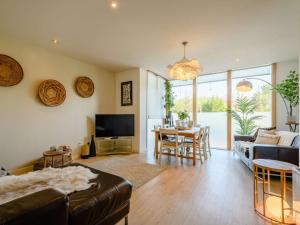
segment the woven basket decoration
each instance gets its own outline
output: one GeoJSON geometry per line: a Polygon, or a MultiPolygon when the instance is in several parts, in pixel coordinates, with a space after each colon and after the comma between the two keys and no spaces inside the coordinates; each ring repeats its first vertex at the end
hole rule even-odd
{"type": "Polygon", "coordinates": [[[86,98],[92,96],[94,92],[94,86],[93,82],[90,78],[86,77],[79,77],[76,82],[75,87],[78,94],[79,95],[82,97],[86,98]]]}
{"type": "Polygon", "coordinates": [[[44,81],[40,84],[38,92],[39,92],[39,96],[42,102],[47,106],[52,106],[50,107],[57,106],[63,103],[66,97],[66,91],[63,85],[57,81],[55,80],[53,80],[49,79],[51,80],[46,80],[44,81]]]}
{"type": "Polygon", "coordinates": [[[19,83],[23,78],[23,71],[21,66],[17,61],[10,57],[6,55],[0,54],[0,86],[4,86],[6,87],[15,85],[19,83]]]}

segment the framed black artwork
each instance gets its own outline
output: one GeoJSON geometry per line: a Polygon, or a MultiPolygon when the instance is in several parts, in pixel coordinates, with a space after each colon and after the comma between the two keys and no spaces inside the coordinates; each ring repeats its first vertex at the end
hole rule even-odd
{"type": "Polygon", "coordinates": [[[132,88],[132,81],[128,81],[126,82],[122,82],[121,85],[121,106],[128,106],[133,105],[132,88]]]}

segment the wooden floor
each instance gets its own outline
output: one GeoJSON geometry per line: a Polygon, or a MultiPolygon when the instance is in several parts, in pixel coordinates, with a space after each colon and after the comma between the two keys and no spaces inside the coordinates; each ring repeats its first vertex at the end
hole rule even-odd
{"type": "MultiPolygon", "coordinates": [[[[253,207],[253,197],[252,190],[253,188],[252,173],[243,163],[233,156],[231,152],[219,150],[214,150],[211,158],[202,165],[197,160],[197,166],[193,167],[191,161],[187,162],[185,161],[175,167],[175,160],[168,161],[167,156],[163,156],[162,165],[169,165],[169,168],[156,177],[133,192],[129,217],[129,225],[256,225],[269,224],[255,214],[253,207]]],[[[156,163],[153,154],[137,155],[137,160],[145,160],[151,163],[156,163]]],[[[125,224],[122,220],[118,225],[125,224]]]]}

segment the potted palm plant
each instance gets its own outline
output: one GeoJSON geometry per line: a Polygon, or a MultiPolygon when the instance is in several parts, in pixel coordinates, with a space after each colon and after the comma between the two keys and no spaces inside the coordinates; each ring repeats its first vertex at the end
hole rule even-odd
{"type": "Polygon", "coordinates": [[[254,133],[257,127],[255,124],[255,121],[260,119],[263,117],[258,115],[254,115],[255,109],[256,111],[257,105],[255,99],[250,99],[246,97],[238,97],[235,102],[235,106],[236,110],[231,109],[228,109],[228,112],[231,113],[232,117],[237,123],[239,125],[239,129],[235,132],[240,135],[250,135],[254,133]]]}

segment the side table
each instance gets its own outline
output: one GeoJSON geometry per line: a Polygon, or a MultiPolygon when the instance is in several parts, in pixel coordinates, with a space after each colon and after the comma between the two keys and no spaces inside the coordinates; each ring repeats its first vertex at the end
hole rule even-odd
{"type": "Polygon", "coordinates": [[[61,157],[62,159],[62,165],[63,167],[65,163],[64,162],[64,156],[67,155],[71,155],[72,153],[73,152],[69,149],[62,151],[56,151],[48,150],[44,152],[43,151],[44,164],[44,168],[47,167],[47,158],[51,158],[51,164],[53,168],[54,166],[54,158],[57,157],[61,157]]]}
{"type": "MultiPolygon", "coordinates": [[[[288,199],[292,196],[287,196],[287,191],[286,180],[287,174],[291,174],[293,170],[296,166],[292,164],[276,160],[260,159],[253,160],[254,170],[254,208],[257,213],[265,219],[269,221],[278,223],[283,224],[295,224],[295,221],[293,213],[292,202],[289,206],[288,199]],[[276,181],[272,181],[272,186],[271,181],[270,173],[275,174],[273,173],[279,174],[280,180],[276,182],[280,184],[279,193],[273,191],[276,181]],[[261,188],[257,187],[261,184],[261,188]],[[261,201],[258,200],[261,199],[261,201]]],[[[289,194],[292,195],[292,193],[289,194]]]]}
{"type": "Polygon", "coordinates": [[[300,124],[297,122],[288,122],[285,124],[289,126],[291,132],[296,132],[297,128],[297,126],[300,124]]]}

